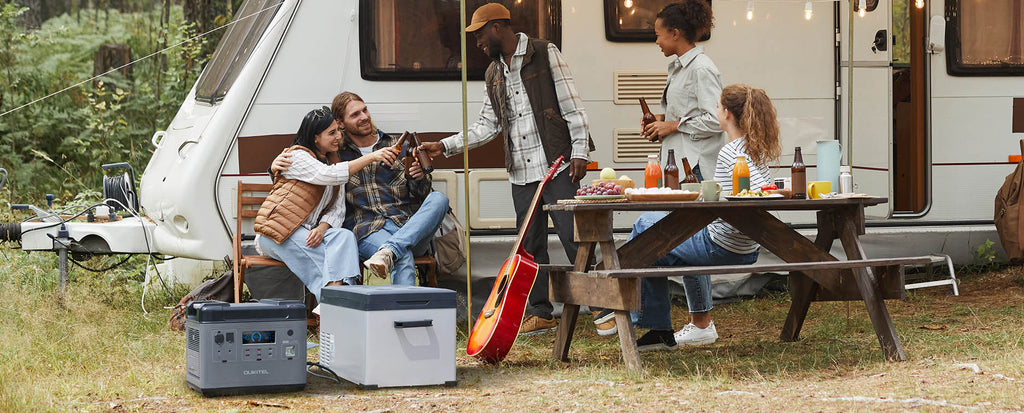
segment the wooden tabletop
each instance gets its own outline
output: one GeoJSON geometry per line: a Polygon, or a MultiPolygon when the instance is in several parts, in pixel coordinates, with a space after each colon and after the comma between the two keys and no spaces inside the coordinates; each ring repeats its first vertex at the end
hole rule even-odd
{"type": "Polygon", "coordinates": [[[886,197],[871,197],[869,198],[805,199],[756,199],[737,201],[730,201],[726,200],[710,202],[691,201],[659,202],[632,202],[628,201],[618,202],[580,202],[568,204],[544,204],[544,209],[548,211],[618,210],[627,211],[660,211],[672,209],[694,209],[755,208],[767,210],[816,210],[830,207],[855,205],[866,206],[872,206],[888,202],[886,197]]]}

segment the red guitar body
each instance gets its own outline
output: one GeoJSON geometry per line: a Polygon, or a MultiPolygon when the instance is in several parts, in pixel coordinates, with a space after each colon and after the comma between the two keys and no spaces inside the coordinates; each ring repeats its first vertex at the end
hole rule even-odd
{"type": "Polygon", "coordinates": [[[533,257],[523,249],[522,240],[528,230],[537,206],[546,185],[552,178],[564,159],[560,156],[553,164],[539,185],[510,256],[506,259],[476,322],[470,333],[467,345],[467,354],[490,363],[497,363],[504,359],[515,342],[525,311],[529,296],[538,272],[538,265],[533,261],[533,257]]]}

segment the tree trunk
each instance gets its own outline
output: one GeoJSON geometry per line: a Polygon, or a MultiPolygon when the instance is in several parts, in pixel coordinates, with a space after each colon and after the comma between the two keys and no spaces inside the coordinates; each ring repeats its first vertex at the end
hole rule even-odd
{"type": "MultiPolygon", "coordinates": [[[[125,44],[102,44],[94,55],[94,71],[93,76],[98,76],[112,69],[120,67],[119,71],[125,80],[132,80],[133,76],[133,70],[130,46],[125,44]]],[[[99,79],[93,79],[93,88],[98,87],[99,79]]],[[[108,87],[113,87],[113,85],[108,85],[108,87]]]]}

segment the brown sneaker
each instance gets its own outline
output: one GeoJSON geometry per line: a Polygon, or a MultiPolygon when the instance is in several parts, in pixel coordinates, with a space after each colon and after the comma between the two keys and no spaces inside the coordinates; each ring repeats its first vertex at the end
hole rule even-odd
{"type": "Polygon", "coordinates": [[[614,312],[607,310],[603,310],[594,320],[597,332],[600,336],[607,336],[617,334],[617,327],[614,312]]]}
{"type": "Polygon", "coordinates": [[[546,333],[546,332],[555,330],[557,324],[557,320],[553,318],[547,319],[528,314],[523,318],[519,331],[519,335],[530,336],[546,333]]]}
{"type": "Polygon", "coordinates": [[[394,266],[395,255],[389,248],[381,248],[371,256],[368,260],[364,261],[363,265],[368,268],[373,274],[382,279],[386,279],[394,266]]]}

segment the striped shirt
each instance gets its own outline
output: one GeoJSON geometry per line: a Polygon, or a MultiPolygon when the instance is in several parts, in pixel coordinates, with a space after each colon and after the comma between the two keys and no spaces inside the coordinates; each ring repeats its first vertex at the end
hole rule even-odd
{"type": "MultiPolygon", "coordinates": [[[[508,66],[503,59],[498,59],[504,70],[509,104],[509,131],[505,131],[512,142],[512,165],[509,180],[512,184],[522,185],[543,180],[550,165],[546,165],[546,157],[537,128],[532,107],[520,74],[529,37],[522,33],[517,33],[519,42],[508,66]]],[[[574,80],[567,64],[555,44],[548,44],[547,51],[551,74],[562,115],[569,127],[571,147],[571,158],[589,160],[588,128],[589,122],[582,104],[582,100],[574,85],[574,80]]],[[[485,85],[485,99],[478,119],[468,130],[468,148],[472,149],[486,144],[501,132],[501,124],[486,93],[485,85]]],[[[463,151],[463,137],[461,133],[441,140],[445,148],[444,155],[450,157],[463,151]]],[[[558,173],[567,168],[571,162],[567,161],[559,168],[558,173]]]]}
{"type": "MultiPolygon", "coordinates": [[[[359,240],[381,229],[389,219],[399,226],[403,226],[415,212],[426,197],[433,190],[430,175],[418,180],[406,178],[403,162],[396,162],[389,168],[378,162],[373,162],[350,176],[345,188],[346,205],[351,209],[345,220],[344,227],[350,229],[359,240]]],[[[342,142],[339,152],[341,160],[348,161],[358,158],[363,155],[359,147],[350,142],[342,142]]],[[[372,150],[376,150],[392,145],[399,139],[378,131],[378,140],[372,150]]],[[[409,145],[403,145],[402,151],[399,155],[399,161],[409,153],[409,145]]]]}
{"type": "MultiPolygon", "coordinates": [[[[722,183],[722,194],[731,194],[733,189],[732,180],[732,170],[738,156],[746,156],[750,175],[750,188],[756,188],[773,183],[767,166],[753,163],[745,150],[745,138],[740,138],[729,142],[721,149],[717,161],[715,173],[715,180],[722,183]]],[[[732,252],[739,254],[748,254],[758,251],[759,245],[720,218],[713,222],[707,227],[712,240],[718,245],[732,252]]]]}
{"type": "Polygon", "coordinates": [[[292,152],[292,165],[282,173],[283,177],[326,187],[320,202],[303,224],[307,229],[311,229],[323,221],[335,228],[341,228],[344,222],[346,209],[344,199],[339,199],[325,212],[320,216],[333,197],[336,188],[349,180],[349,167],[348,162],[340,162],[332,165],[328,165],[316,159],[305,151],[296,150],[292,152]]]}

